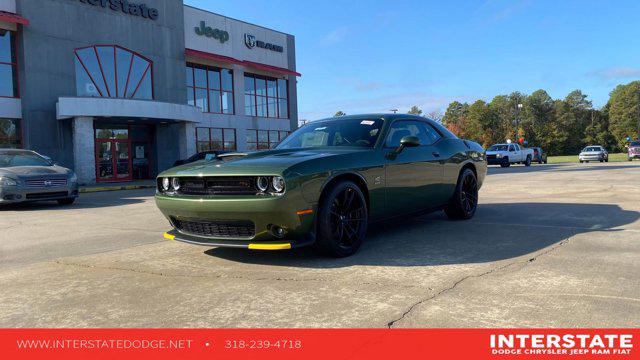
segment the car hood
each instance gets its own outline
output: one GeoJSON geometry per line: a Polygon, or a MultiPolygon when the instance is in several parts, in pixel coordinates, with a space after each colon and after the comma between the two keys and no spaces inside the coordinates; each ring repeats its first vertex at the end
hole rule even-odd
{"type": "Polygon", "coordinates": [[[204,160],[172,168],[160,174],[159,177],[168,176],[204,176],[227,175],[239,176],[242,175],[273,175],[282,174],[287,169],[300,163],[321,158],[328,158],[370,150],[369,148],[320,148],[314,149],[273,150],[247,153],[233,153],[225,154],[214,160],[208,161],[204,160]]]}
{"type": "Polygon", "coordinates": [[[66,168],[58,166],[20,166],[14,167],[0,168],[0,176],[17,177],[35,177],[40,176],[63,175],[68,175],[71,171],[66,168]]]}

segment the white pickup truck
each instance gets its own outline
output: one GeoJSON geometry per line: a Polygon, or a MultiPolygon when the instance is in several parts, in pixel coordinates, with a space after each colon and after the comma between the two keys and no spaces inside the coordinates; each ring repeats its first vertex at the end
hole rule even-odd
{"type": "Polygon", "coordinates": [[[502,167],[508,167],[512,164],[517,163],[522,163],[526,166],[530,166],[534,155],[533,149],[529,149],[521,148],[520,145],[512,143],[507,143],[503,144],[496,144],[491,146],[486,152],[487,163],[490,165],[499,165],[502,167]]]}

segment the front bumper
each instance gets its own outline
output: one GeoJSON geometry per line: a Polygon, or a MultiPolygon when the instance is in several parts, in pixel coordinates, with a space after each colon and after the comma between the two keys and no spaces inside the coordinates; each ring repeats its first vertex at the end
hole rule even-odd
{"type": "Polygon", "coordinates": [[[47,187],[37,188],[18,186],[0,187],[0,204],[9,204],[26,202],[47,201],[52,201],[78,197],[79,196],[77,183],[72,185],[61,187],[47,187]]]}
{"type": "Polygon", "coordinates": [[[599,155],[580,155],[579,158],[580,161],[600,161],[605,159],[605,156],[603,155],[597,154],[599,155]]]}
{"type": "Polygon", "coordinates": [[[499,165],[504,163],[504,158],[502,157],[499,158],[495,157],[487,157],[487,164],[490,165],[499,165]]]}
{"type": "Polygon", "coordinates": [[[174,229],[165,234],[165,238],[199,245],[258,249],[257,244],[268,245],[281,245],[285,248],[292,248],[308,245],[314,242],[314,220],[316,209],[315,205],[310,204],[303,199],[300,192],[293,191],[279,197],[239,196],[196,196],[156,194],[155,200],[158,207],[163,214],[169,221],[174,229]],[[253,235],[245,237],[209,236],[188,232],[175,226],[182,221],[213,222],[251,222],[254,226],[253,235]],[[278,236],[272,231],[276,226],[284,230],[284,234],[278,236]]]}

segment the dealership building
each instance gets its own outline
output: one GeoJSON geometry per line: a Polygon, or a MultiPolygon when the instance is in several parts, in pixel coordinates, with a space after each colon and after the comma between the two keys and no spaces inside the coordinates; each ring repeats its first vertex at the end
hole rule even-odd
{"type": "Polygon", "coordinates": [[[13,147],[35,150],[76,171],[81,183],[133,181],[152,178],[159,172],[172,166],[175,161],[205,150],[245,151],[266,149],[278,142],[297,126],[297,78],[294,36],[185,5],[178,0],[0,0],[0,148],[13,147]]]}

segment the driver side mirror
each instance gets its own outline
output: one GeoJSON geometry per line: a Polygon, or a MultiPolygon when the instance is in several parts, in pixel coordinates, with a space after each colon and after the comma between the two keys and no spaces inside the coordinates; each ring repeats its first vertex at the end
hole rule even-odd
{"type": "Polygon", "coordinates": [[[395,149],[394,153],[396,154],[400,154],[405,148],[416,147],[420,146],[420,141],[418,137],[414,136],[405,136],[400,140],[400,144],[398,148],[395,149]]]}
{"type": "Polygon", "coordinates": [[[414,136],[406,136],[401,139],[400,143],[400,147],[402,148],[409,147],[416,147],[420,146],[420,141],[418,137],[414,136]]]}

